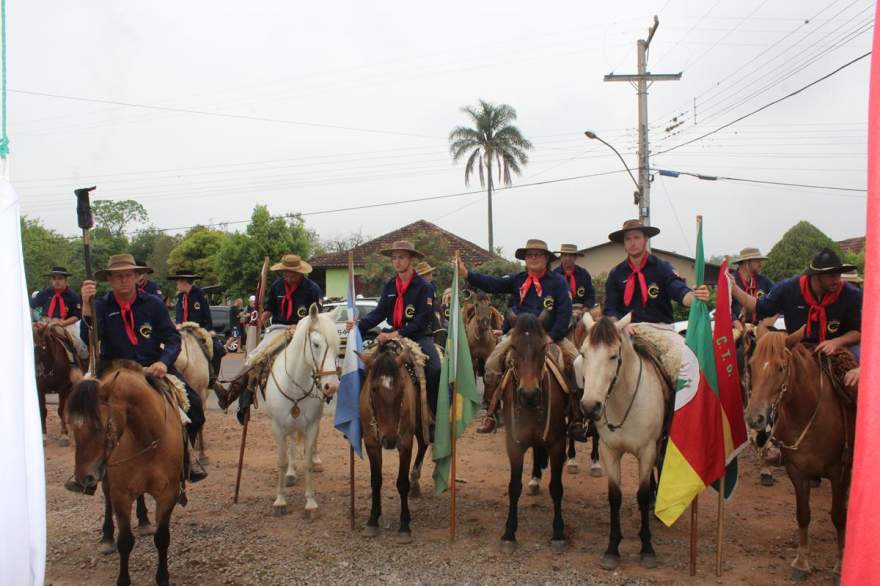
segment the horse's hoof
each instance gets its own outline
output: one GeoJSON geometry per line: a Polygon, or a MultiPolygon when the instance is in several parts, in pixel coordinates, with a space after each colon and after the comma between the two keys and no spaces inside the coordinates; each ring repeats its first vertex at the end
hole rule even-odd
{"type": "Polygon", "coordinates": [[[304,512],[306,520],[311,521],[313,521],[317,519],[318,515],[318,511],[317,507],[312,509],[305,509],[305,512],[304,512]]]}
{"type": "Polygon", "coordinates": [[[604,569],[609,571],[614,570],[618,568],[620,563],[620,557],[621,556],[607,553],[602,556],[600,560],[600,566],[604,569]]]}
{"type": "Polygon", "coordinates": [[[804,570],[793,568],[790,575],[790,580],[796,582],[804,582],[808,578],[810,574],[810,570],[804,570]]]}
{"type": "Polygon", "coordinates": [[[296,476],[288,475],[286,476],[285,477],[285,486],[287,487],[291,487],[295,485],[297,480],[296,476]]]}
{"type": "Polygon", "coordinates": [[[139,536],[144,537],[149,536],[155,534],[156,530],[155,526],[149,523],[137,526],[137,532],[139,536]]]}
{"type": "Polygon", "coordinates": [[[528,494],[534,496],[534,495],[538,495],[540,491],[540,486],[541,485],[536,482],[534,484],[530,482],[528,486],[527,493],[528,494]]]}
{"type": "Polygon", "coordinates": [[[208,456],[204,454],[200,454],[198,457],[199,461],[202,465],[206,465],[210,463],[210,460],[208,456]]]}
{"type": "Polygon", "coordinates": [[[574,459],[569,459],[566,464],[566,469],[568,473],[573,475],[579,473],[579,467],[577,463],[574,459]]]}
{"type": "Polygon", "coordinates": [[[99,550],[102,555],[110,555],[116,552],[117,550],[116,544],[114,540],[107,541],[103,540],[100,542],[100,546],[99,550]]]}
{"type": "Polygon", "coordinates": [[[363,528],[363,537],[373,538],[378,536],[380,531],[379,526],[374,526],[368,525],[363,528]]]}
{"type": "Polygon", "coordinates": [[[656,556],[654,553],[641,553],[640,556],[640,562],[643,568],[650,569],[656,568],[658,564],[656,556]]]}
{"type": "Polygon", "coordinates": [[[274,517],[281,517],[287,514],[287,505],[273,505],[272,509],[272,513],[274,517]]]}
{"type": "Polygon", "coordinates": [[[401,531],[398,533],[397,542],[400,544],[408,544],[412,543],[412,535],[411,531],[401,531]]]}
{"type": "Polygon", "coordinates": [[[416,484],[412,484],[410,488],[409,496],[412,498],[419,498],[422,496],[420,486],[416,484]]]}
{"type": "Polygon", "coordinates": [[[568,544],[567,540],[561,539],[563,540],[551,540],[551,549],[556,553],[560,553],[564,552],[567,548],[568,544]]]}
{"type": "Polygon", "coordinates": [[[499,547],[502,553],[508,554],[512,554],[516,551],[517,547],[517,542],[513,540],[506,540],[502,539],[500,542],[499,547]]]}
{"type": "Polygon", "coordinates": [[[761,473],[761,485],[767,487],[773,486],[775,484],[775,480],[772,473],[761,473]]]}
{"type": "Polygon", "coordinates": [[[63,447],[67,447],[71,444],[70,443],[68,436],[62,435],[58,440],[58,446],[63,447]]]}
{"type": "Polygon", "coordinates": [[[601,464],[597,461],[591,463],[590,470],[590,477],[603,477],[603,470],[601,464]]]}

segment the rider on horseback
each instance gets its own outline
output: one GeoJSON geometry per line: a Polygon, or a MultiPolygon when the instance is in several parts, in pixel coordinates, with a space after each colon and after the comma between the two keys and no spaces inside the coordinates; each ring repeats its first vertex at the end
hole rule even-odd
{"type": "Polygon", "coordinates": [[[209,381],[209,387],[216,388],[218,378],[220,374],[222,359],[226,352],[221,340],[213,331],[213,324],[210,305],[203,291],[198,287],[194,285],[194,281],[200,279],[200,275],[190,271],[178,271],[177,274],[169,275],[167,279],[175,281],[178,293],[175,310],[175,323],[179,325],[186,322],[195,322],[211,336],[213,349],[209,381]]]}
{"type": "Polygon", "coordinates": [[[584,257],[575,244],[562,244],[557,252],[561,262],[555,271],[564,277],[570,288],[573,305],[578,305],[585,310],[591,310],[596,304],[596,295],[590,273],[584,268],[576,264],[577,257],[584,257]]]}
{"type": "MultiPolygon", "coordinates": [[[[139,291],[155,295],[164,301],[164,297],[160,287],[156,282],[149,280],[148,275],[152,273],[153,269],[149,267],[149,271],[145,273],[139,273],[137,276],[137,287],[139,291]]],[[[135,259],[135,264],[142,266],[146,266],[146,264],[143,260],[135,259]]]]}
{"type": "MultiPolygon", "coordinates": [[[[173,366],[181,347],[181,338],[161,300],[157,296],[138,291],[136,284],[136,274],[148,271],[148,267],[137,265],[131,254],[117,254],[110,257],[106,270],[98,270],[95,274],[96,280],[108,282],[111,289],[109,293],[94,300],[95,318],[90,313],[90,301],[96,294],[96,281],[84,280],[81,291],[84,309],[80,335],[84,341],[88,339],[88,328],[97,327],[100,341],[100,358],[97,375],[114,360],[120,359],[134,361],[141,365],[145,374],[160,379],[171,374],[184,383],[190,407],[186,414],[190,421],[186,428],[191,444],[205,420],[202,403],[198,395],[182,378],[173,366]]],[[[190,482],[196,482],[208,476],[190,448],[190,482]]]]}
{"type": "MultiPolygon", "coordinates": [[[[735,284],[751,296],[757,299],[769,293],[774,284],[768,277],[761,273],[763,262],[768,259],[756,248],[743,248],[735,261],[737,268],[733,275],[735,284]]],[[[733,326],[743,330],[746,323],[757,324],[757,318],[754,312],[746,310],[734,297],[732,301],[731,314],[734,320],[733,326]]]]}
{"type": "Polygon", "coordinates": [[[46,276],[51,278],[52,286],[42,290],[30,300],[31,309],[40,309],[40,317],[55,321],[66,330],[73,346],[80,358],[88,359],[88,348],[79,337],[76,323],[80,320],[82,313],[82,302],[80,296],[68,287],[68,277],[72,275],[64,267],[55,266],[46,276]]]}

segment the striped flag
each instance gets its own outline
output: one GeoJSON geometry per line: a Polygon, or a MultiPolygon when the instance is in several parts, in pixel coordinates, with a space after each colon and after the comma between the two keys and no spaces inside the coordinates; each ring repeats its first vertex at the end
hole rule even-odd
{"type": "MultiPolygon", "coordinates": [[[[348,334],[338,393],[334,424],[335,428],[341,432],[351,444],[358,456],[362,458],[362,433],[359,409],[360,395],[365,367],[358,354],[363,351],[363,342],[359,328],[355,325],[348,334]]],[[[347,304],[349,320],[357,320],[357,311],[354,299],[354,287],[353,272],[350,273],[347,304]]]]}
{"type": "MultiPolygon", "coordinates": [[[[725,472],[724,434],[722,422],[721,400],[716,369],[713,338],[708,309],[704,302],[695,299],[690,308],[686,344],[696,357],[698,368],[694,368],[693,377],[699,380],[698,384],[687,386],[686,381],[679,380],[670,434],[663,462],[654,513],[666,526],[671,526],[696,496],[712,483],[720,479],[725,472]],[[696,388],[688,393],[686,388],[696,388]]],[[[705,264],[701,222],[697,240],[695,271],[697,283],[703,283],[705,264]]],[[[682,361],[686,366],[693,358],[685,348],[682,361]]]]}

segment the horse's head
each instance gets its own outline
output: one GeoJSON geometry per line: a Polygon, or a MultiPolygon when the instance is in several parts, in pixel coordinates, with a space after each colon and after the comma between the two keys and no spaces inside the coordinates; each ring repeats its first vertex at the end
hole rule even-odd
{"type": "Polygon", "coordinates": [[[486,293],[480,293],[475,296],[474,309],[474,313],[473,317],[476,321],[478,332],[482,335],[492,330],[494,318],[497,313],[492,306],[490,298],[486,293]]]}
{"type": "MultiPolygon", "coordinates": [[[[400,440],[401,419],[404,415],[403,408],[408,398],[407,386],[412,384],[405,364],[412,358],[407,350],[403,350],[397,342],[389,341],[380,345],[373,354],[362,356],[367,374],[364,384],[364,389],[367,393],[375,424],[375,432],[382,448],[390,450],[396,449],[400,440]]],[[[409,411],[413,411],[412,405],[409,411]]]]}
{"type": "Polygon", "coordinates": [[[105,474],[109,457],[117,444],[126,424],[126,409],[121,400],[114,401],[113,387],[120,372],[116,371],[110,379],[99,380],[92,378],[83,379],[74,386],[66,404],[66,418],[73,431],[75,446],[75,462],[74,477],[65,484],[66,489],[92,495],[105,474]]]}
{"type": "Polygon", "coordinates": [[[339,337],[332,319],[326,314],[320,314],[316,304],[312,304],[307,317],[300,321],[292,344],[298,343],[307,344],[303,351],[310,357],[305,360],[313,369],[312,376],[315,384],[328,399],[337,392],[339,385],[339,371],[337,367],[337,355],[339,347],[339,337]],[[306,340],[297,340],[297,336],[307,336],[306,340]]]}
{"type": "Polygon", "coordinates": [[[602,416],[608,396],[618,379],[623,361],[624,346],[630,344],[627,335],[621,331],[630,323],[631,314],[618,321],[605,316],[594,322],[591,313],[585,312],[581,321],[587,332],[587,337],[580,350],[581,358],[577,383],[584,388],[581,404],[585,414],[593,420],[597,420],[602,416]]]}
{"type": "Polygon", "coordinates": [[[35,365],[38,377],[40,376],[46,368],[48,361],[47,357],[49,356],[48,347],[48,342],[46,334],[47,326],[45,322],[40,321],[32,323],[32,334],[34,350],[35,365]]]}
{"type": "Polygon", "coordinates": [[[514,379],[517,385],[516,396],[521,406],[532,408],[539,404],[541,396],[541,385],[544,372],[544,363],[549,342],[541,318],[528,313],[522,313],[514,317],[511,333],[510,348],[507,353],[506,360],[506,367],[514,371],[514,379]]]}
{"type": "Polygon", "coordinates": [[[792,349],[802,338],[802,330],[788,336],[783,332],[771,332],[760,326],[757,330],[755,347],[748,366],[750,377],[751,393],[746,412],[746,419],[751,429],[764,430],[770,421],[772,412],[788,389],[791,365],[792,349]]]}

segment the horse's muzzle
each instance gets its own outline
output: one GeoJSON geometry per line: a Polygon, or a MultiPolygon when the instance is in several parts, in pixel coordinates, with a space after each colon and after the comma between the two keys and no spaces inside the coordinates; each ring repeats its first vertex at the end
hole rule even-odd
{"type": "Polygon", "coordinates": [[[597,421],[600,419],[602,412],[602,404],[598,402],[589,402],[583,401],[581,404],[583,412],[589,419],[593,421],[597,421]]]}
{"type": "Polygon", "coordinates": [[[541,398],[541,392],[540,388],[527,389],[523,388],[519,388],[517,391],[517,399],[521,407],[526,408],[535,408],[539,406],[541,398]]]}
{"type": "Polygon", "coordinates": [[[751,429],[760,431],[765,429],[769,422],[768,418],[764,412],[760,412],[752,414],[747,414],[746,420],[748,424],[751,429]]]}
{"type": "Polygon", "coordinates": [[[93,477],[89,475],[84,480],[82,484],[73,477],[69,478],[64,484],[64,488],[77,494],[83,494],[91,496],[96,492],[97,482],[93,477]]]}

